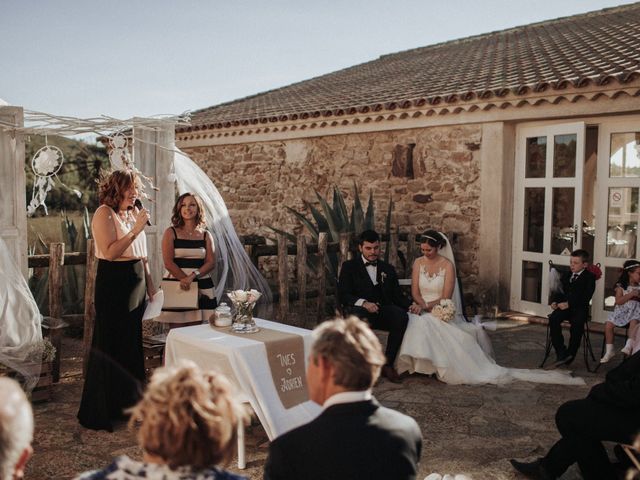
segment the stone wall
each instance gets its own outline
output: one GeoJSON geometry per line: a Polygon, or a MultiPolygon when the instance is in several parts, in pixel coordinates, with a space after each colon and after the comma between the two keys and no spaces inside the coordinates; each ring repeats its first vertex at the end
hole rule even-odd
{"type": "Polygon", "coordinates": [[[288,206],[303,212],[302,198],[317,204],[314,189],[327,199],[334,183],[343,191],[349,210],[353,196],[353,181],[357,182],[363,204],[367,201],[369,188],[373,189],[376,209],[376,223],[379,229],[383,229],[389,198],[394,202],[393,224],[403,232],[418,232],[430,227],[459,236],[454,245],[465,290],[474,289],[477,275],[477,258],[480,211],[480,183],[479,179],[481,134],[481,126],[452,126],[373,133],[343,135],[250,144],[190,148],[185,150],[211,178],[223,196],[239,234],[272,235],[269,225],[289,231],[301,231],[303,226],[283,207],[288,206]]]}

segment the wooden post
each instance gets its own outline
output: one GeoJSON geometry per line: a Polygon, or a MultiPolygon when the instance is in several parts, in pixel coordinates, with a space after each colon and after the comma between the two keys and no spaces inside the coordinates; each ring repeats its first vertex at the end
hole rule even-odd
{"type": "Polygon", "coordinates": [[[307,282],[307,253],[306,238],[304,234],[299,234],[297,238],[296,266],[297,272],[298,297],[300,308],[301,325],[304,325],[306,321],[306,304],[307,282]]]}
{"type": "Polygon", "coordinates": [[[255,245],[251,244],[247,245],[244,245],[244,248],[247,254],[257,269],[259,267],[259,263],[258,257],[255,252],[255,245]]]}
{"type": "Polygon", "coordinates": [[[50,254],[48,294],[49,292],[49,316],[55,319],[52,323],[50,329],[50,339],[56,350],[56,354],[53,363],[53,381],[58,383],[60,374],[60,362],[62,342],[62,329],[57,326],[54,322],[61,322],[63,310],[62,305],[63,267],[64,263],[64,243],[51,243],[49,247],[50,254]]]}
{"type": "Polygon", "coordinates": [[[398,260],[398,256],[397,252],[398,248],[398,240],[399,234],[396,232],[390,234],[389,242],[388,242],[387,246],[389,253],[388,259],[390,264],[395,268],[397,268],[398,260]]]}
{"type": "Polygon", "coordinates": [[[413,233],[409,233],[407,243],[407,269],[405,273],[405,277],[407,278],[411,277],[411,272],[413,264],[415,259],[416,251],[416,235],[413,233]]]}
{"type": "Polygon", "coordinates": [[[279,318],[281,323],[286,323],[289,307],[288,270],[287,253],[288,255],[287,248],[286,237],[282,234],[278,234],[277,238],[278,242],[278,273],[279,293],[280,297],[279,302],[279,318]]]}
{"type": "Polygon", "coordinates": [[[95,245],[93,239],[87,239],[87,246],[86,271],[86,278],[84,298],[84,319],[83,342],[83,377],[85,376],[91,347],[95,320],[95,306],[94,302],[95,286],[97,267],[97,260],[95,256],[95,245]]]}
{"type": "Polygon", "coordinates": [[[327,259],[327,254],[328,236],[327,232],[320,232],[318,240],[318,295],[317,303],[318,309],[318,320],[321,320],[324,316],[326,292],[326,271],[325,271],[327,259]]]}
{"type": "Polygon", "coordinates": [[[349,251],[350,233],[340,233],[339,245],[340,255],[339,254],[338,276],[339,276],[343,263],[348,260],[349,251]]]}

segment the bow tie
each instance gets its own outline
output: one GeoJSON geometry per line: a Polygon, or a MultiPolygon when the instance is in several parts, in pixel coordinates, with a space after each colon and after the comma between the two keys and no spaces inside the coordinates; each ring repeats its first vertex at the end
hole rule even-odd
{"type": "Polygon", "coordinates": [[[376,267],[378,262],[376,261],[372,261],[374,262],[366,262],[364,263],[365,267],[371,266],[376,267]]]}

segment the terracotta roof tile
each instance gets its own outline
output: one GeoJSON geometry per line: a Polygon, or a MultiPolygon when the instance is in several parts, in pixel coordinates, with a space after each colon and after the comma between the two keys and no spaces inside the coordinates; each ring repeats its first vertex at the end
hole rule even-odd
{"type": "Polygon", "coordinates": [[[451,103],[504,96],[511,92],[517,95],[525,95],[550,89],[559,90],[591,84],[606,84],[614,79],[625,84],[640,75],[640,3],[627,5],[476,36],[382,56],[372,61],[280,88],[193,112],[192,125],[215,126],[266,123],[302,118],[334,117],[359,112],[402,109],[429,104],[451,103]]]}

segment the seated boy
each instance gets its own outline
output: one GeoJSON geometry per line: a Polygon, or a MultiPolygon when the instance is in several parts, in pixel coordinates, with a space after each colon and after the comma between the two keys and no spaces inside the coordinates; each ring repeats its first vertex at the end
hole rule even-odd
{"type": "Polygon", "coordinates": [[[555,350],[557,358],[554,366],[571,363],[575,357],[584,331],[584,326],[589,314],[589,304],[595,288],[595,275],[587,270],[589,253],[582,249],[571,251],[570,266],[570,271],[562,277],[563,292],[556,296],[550,306],[554,310],[549,317],[549,325],[552,344],[555,350]],[[568,347],[565,346],[561,324],[563,320],[568,320],[570,324],[570,337],[568,347]]]}

